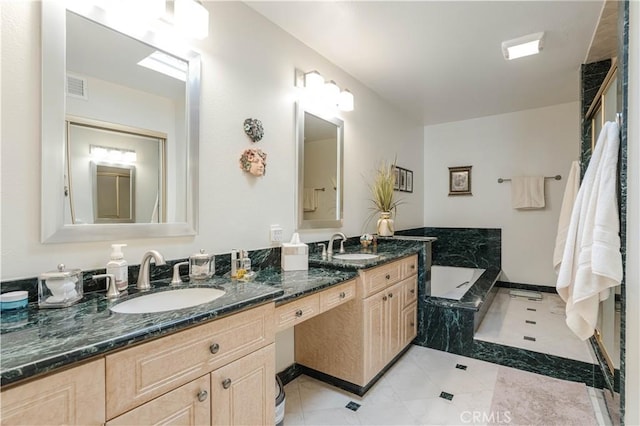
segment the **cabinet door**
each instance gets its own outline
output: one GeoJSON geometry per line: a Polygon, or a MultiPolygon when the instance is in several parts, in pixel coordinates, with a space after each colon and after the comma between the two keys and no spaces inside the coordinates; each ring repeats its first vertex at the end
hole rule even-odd
{"type": "Polygon", "coordinates": [[[106,426],[147,425],[210,425],[211,416],[210,387],[210,375],[205,375],[141,406],[107,422],[106,426]]]}
{"type": "Polygon", "coordinates": [[[416,337],[417,333],[417,303],[415,302],[407,307],[402,311],[402,347],[404,347],[410,343],[416,337]]]}
{"type": "Polygon", "coordinates": [[[375,376],[386,364],[387,352],[385,341],[388,332],[386,330],[387,325],[385,318],[386,302],[388,298],[385,292],[381,292],[364,300],[363,301],[364,329],[364,359],[365,383],[375,376]]]}
{"type": "Polygon", "coordinates": [[[233,362],[211,373],[211,389],[212,397],[211,401],[212,425],[266,425],[273,424],[275,420],[275,356],[274,343],[262,349],[233,362]]]}
{"type": "Polygon", "coordinates": [[[5,390],[0,396],[1,403],[0,420],[1,425],[70,425],[76,424],[89,425],[99,425],[105,422],[105,367],[104,358],[95,361],[5,390]]]}
{"type": "Polygon", "coordinates": [[[403,283],[399,283],[383,291],[387,295],[385,311],[385,321],[386,335],[385,340],[386,346],[385,365],[399,353],[402,348],[402,309],[403,283]]]}

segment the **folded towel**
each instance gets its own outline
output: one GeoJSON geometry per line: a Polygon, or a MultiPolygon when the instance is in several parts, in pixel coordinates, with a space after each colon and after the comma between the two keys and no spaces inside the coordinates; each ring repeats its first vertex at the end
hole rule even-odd
{"type": "Polygon", "coordinates": [[[316,192],[314,188],[304,188],[303,193],[303,212],[314,212],[317,208],[317,196],[316,192]]]}
{"type": "Polygon", "coordinates": [[[572,162],[563,197],[558,224],[556,240],[553,256],[553,264],[555,272],[558,273],[561,264],[565,246],[567,241],[567,235],[571,217],[572,210],[577,196],[580,185],[580,164],[577,160],[572,162]]]}
{"type": "Polygon", "coordinates": [[[617,190],[616,185],[619,142],[619,128],[615,122],[606,122],[602,129],[575,201],[568,230],[566,243],[556,285],[558,293],[566,303],[566,323],[577,336],[585,340],[593,334],[598,318],[599,302],[609,297],[610,288],[620,284],[622,277],[622,260],[620,250],[619,225],[617,206],[617,190]]]}
{"type": "Polygon", "coordinates": [[[512,207],[515,209],[537,209],[545,207],[544,186],[544,176],[521,176],[519,177],[513,177],[511,181],[511,187],[512,207]]]}

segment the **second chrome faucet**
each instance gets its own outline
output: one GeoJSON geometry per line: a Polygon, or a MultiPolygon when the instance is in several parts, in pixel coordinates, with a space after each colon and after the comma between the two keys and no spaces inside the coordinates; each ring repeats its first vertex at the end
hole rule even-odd
{"type": "Polygon", "coordinates": [[[344,245],[345,240],[346,241],[347,237],[341,232],[339,232],[332,235],[328,243],[327,252],[327,254],[329,257],[333,255],[333,248],[334,240],[337,238],[341,238],[339,253],[343,253],[345,252],[344,245]]]}

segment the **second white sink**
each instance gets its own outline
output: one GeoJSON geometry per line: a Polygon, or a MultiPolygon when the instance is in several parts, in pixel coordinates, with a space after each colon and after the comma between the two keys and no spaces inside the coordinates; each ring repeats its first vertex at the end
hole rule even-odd
{"type": "Polygon", "coordinates": [[[362,253],[348,253],[346,254],[341,254],[333,255],[333,259],[339,260],[352,261],[371,260],[375,259],[379,257],[379,255],[362,253]]]}
{"type": "Polygon", "coordinates": [[[109,309],[114,312],[134,314],[163,312],[191,307],[210,302],[224,295],[225,291],[213,288],[185,288],[149,294],[127,300],[117,304],[109,309]]]}

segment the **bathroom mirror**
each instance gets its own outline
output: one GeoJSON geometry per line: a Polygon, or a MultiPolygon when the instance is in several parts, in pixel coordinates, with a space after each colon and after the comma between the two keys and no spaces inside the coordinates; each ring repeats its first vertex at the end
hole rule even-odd
{"type": "Polygon", "coordinates": [[[309,110],[299,103],[297,107],[297,146],[298,176],[297,201],[297,221],[299,229],[312,228],[341,228],[343,221],[343,146],[344,124],[342,120],[309,110]]]}
{"type": "Polygon", "coordinates": [[[64,2],[42,2],[42,154],[41,241],[46,243],[116,240],[120,239],[195,235],[197,228],[198,149],[200,78],[200,56],[178,41],[148,29],[144,23],[132,24],[131,20],[119,21],[101,9],[84,2],[72,2],[65,8],[64,2]],[[136,161],[123,168],[120,160],[106,162],[122,169],[135,170],[129,183],[131,203],[128,219],[103,221],[97,211],[93,174],[102,159],[93,158],[88,151],[92,145],[108,151],[134,152],[136,161]],[[73,154],[74,139],[70,139],[69,122],[81,123],[83,128],[111,132],[110,137],[100,143],[84,143],[81,154],[73,154]],[[146,141],[129,145],[119,140],[119,135],[127,135],[146,141]],[[81,204],[87,208],[80,215],[76,207],[81,204]],[[144,59],[152,65],[141,65],[144,59]]]}

